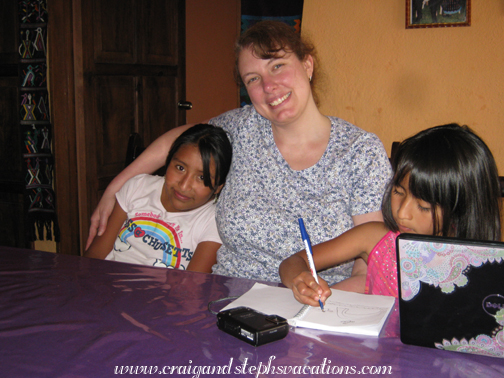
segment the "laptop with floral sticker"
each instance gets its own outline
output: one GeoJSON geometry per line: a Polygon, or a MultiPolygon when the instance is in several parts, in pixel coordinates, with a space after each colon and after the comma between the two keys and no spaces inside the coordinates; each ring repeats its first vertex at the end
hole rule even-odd
{"type": "Polygon", "coordinates": [[[396,241],[399,288],[400,339],[403,343],[452,351],[471,353],[504,358],[504,243],[468,240],[408,234],[400,234],[396,241]]]}

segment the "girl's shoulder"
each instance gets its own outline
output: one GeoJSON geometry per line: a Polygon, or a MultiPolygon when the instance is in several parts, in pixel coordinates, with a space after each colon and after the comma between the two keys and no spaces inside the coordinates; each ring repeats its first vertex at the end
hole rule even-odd
{"type": "Polygon", "coordinates": [[[153,201],[159,201],[159,200],[164,182],[164,177],[160,176],[145,174],[140,174],[129,179],[116,194],[116,198],[118,202],[125,211],[130,211],[137,206],[137,200],[143,201],[142,198],[149,198],[153,201]]]}
{"type": "Polygon", "coordinates": [[[360,236],[365,236],[366,238],[373,246],[378,243],[383,239],[389,236],[389,234],[393,232],[388,229],[384,222],[372,221],[373,222],[368,222],[360,224],[355,226],[348,231],[359,235],[360,236]]]}
{"type": "Polygon", "coordinates": [[[156,192],[163,185],[164,181],[164,177],[155,175],[145,174],[140,174],[133,177],[128,180],[119,191],[118,194],[126,197],[130,197],[134,195],[140,193],[156,192]]]}
{"type": "Polygon", "coordinates": [[[149,186],[158,184],[160,182],[164,182],[164,177],[155,175],[145,174],[140,174],[131,178],[127,181],[126,182],[123,187],[135,188],[149,186]]]}

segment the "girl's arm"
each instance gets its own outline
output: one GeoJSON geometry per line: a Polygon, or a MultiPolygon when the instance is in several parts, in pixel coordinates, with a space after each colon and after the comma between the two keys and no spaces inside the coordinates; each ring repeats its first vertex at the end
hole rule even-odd
{"type": "MultiPolygon", "coordinates": [[[[348,278],[330,287],[340,290],[347,291],[351,291],[355,292],[364,293],[365,289],[366,278],[367,272],[367,261],[361,258],[357,258],[354,263],[352,271],[351,277],[348,278]]],[[[375,221],[383,222],[383,217],[381,211],[378,211],[370,213],[353,216],[354,227],[363,223],[375,221]]]]}
{"type": "MultiPolygon", "coordinates": [[[[388,231],[383,222],[369,222],[354,227],[336,238],[313,246],[313,256],[315,265],[318,271],[330,268],[354,258],[361,257],[366,261],[368,255],[374,247],[388,231]]],[[[320,283],[322,284],[318,285],[310,273],[305,251],[303,250],[286,259],[281,263],[279,271],[283,284],[292,289],[297,300],[303,303],[316,306],[320,295],[323,302],[330,294],[327,284],[319,278],[320,283]]]]}
{"type": "Polygon", "coordinates": [[[170,130],[162,135],[149,145],[145,151],[140,155],[129,165],[115,177],[107,187],[91,217],[91,221],[88,239],[86,246],[86,250],[88,249],[96,235],[101,236],[106,229],[109,217],[114,207],[115,201],[115,195],[128,179],[142,173],[153,173],[164,165],[170,148],[175,139],[183,132],[194,124],[188,124],[170,130]]]}
{"type": "MultiPolygon", "coordinates": [[[[352,275],[348,278],[330,287],[334,289],[348,291],[353,291],[359,293],[364,293],[366,286],[367,263],[364,259],[360,258],[354,261],[354,265],[352,269],[352,275]]],[[[383,216],[381,211],[374,211],[374,212],[365,214],[355,215],[352,218],[356,227],[360,224],[368,222],[383,222],[383,216]]]]}
{"type": "Polygon", "coordinates": [[[95,238],[90,246],[83,255],[86,257],[103,259],[112,251],[116,238],[127,217],[126,213],[117,202],[115,203],[114,208],[110,217],[108,226],[103,234],[95,238]]]}
{"type": "Polygon", "coordinates": [[[210,241],[206,241],[199,243],[191,259],[187,268],[188,271],[194,271],[206,273],[212,273],[212,266],[216,263],[216,259],[217,251],[220,247],[221,243],[214,242],[210,241]]]}

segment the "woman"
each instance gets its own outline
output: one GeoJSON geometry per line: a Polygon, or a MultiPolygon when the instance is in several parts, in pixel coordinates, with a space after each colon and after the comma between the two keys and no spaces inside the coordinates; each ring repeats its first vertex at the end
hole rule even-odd
{"type": "MultiPolygon", "coordinates": [[[[279,282],[278,267],[283,259],[303,248],[297,218],[303,217],[313,244],[333,238],[357,224],[382,219],[380,208],[383,192],[390,175],[390,166],[384,148],[377,137],[335,117],[325,117],[318,109],[312,92],[316,62],[314,47],[302,41],[299,34],[284,23],[264,20],[246,31],[236,43],[236,74],[247,89],[252,105],[230,111],[212,119],[209,123],[222,127],[228,132],[233,146],[233,163],[217,206],[217,221],[223,244],[218,253],[213,273],[279,282]]],[[[151,172],[161,166],[174,139],[189,126],[187,125],[169,131],[159,138],[109,185],[92,218],[90,240],[94,237],[98,223],[102,233],[114,202],[114,194],[128,178],[140,173],[151,172]]],[[[359,259],[354,268],[354,277],[339,287],[363,291],[366,271],[364,262],[359,259]]],[[[330,283],[336,283],[350,276],[353,264],[352,260],[320,275],[330,283]]]]}

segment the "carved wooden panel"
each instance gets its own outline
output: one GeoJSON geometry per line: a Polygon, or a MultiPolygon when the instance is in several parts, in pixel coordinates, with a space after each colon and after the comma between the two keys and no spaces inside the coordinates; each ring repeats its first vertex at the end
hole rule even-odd
{"type": "Polygon", "coordinates": [[[138,34],[140,39],[139,48],[139,63],[144,64],[169,65],[176,66],[178,63],[178,30],[179,26],[178,13],[178,5],[176,1],[152,0],[139,10],[142,14],[140,18],[139,30],[138,34]]]}
{"type": "Polygon", "coordinates": [[[97,0],[92,0],[93,30],[86,31],[94,34],[94,58],[96,63],[107,63],[134,64],[137,59],[137,46],[136,41],[137,19],[136,0],[109,0],[105,1],[97,0]]]}
{"type": "Polygon", "coordinates": [[[93,9],[94,58],[96,63],[142,64],[161,65],[178,65],[178,1],[154,0],[109,0],[105,1],[93,0],[93,9]]]}
{"type": "Polygon", "coordinates": [[[166,77],[157,77],[150,76],[142,78],[142,103],[141,105],[142,133],[145,144],[149,144],[169,129],[180,124],[179,119],[179,110],[177,104],[180,100],[178,91],[173,89],[178,87],[178,81],[177,77],[168,76],[166,77]]]}
{"type": "MultiPolygon", "coordinates": [[[[132,76],[96,76],[95,81],[94,90],[97,109],[97,121],[95,132],[96,138],[97,174],[99,180],[112,178],[124,168],[124,163],[129,135],[135,130],[137,107],[136,84],[136,78],[132,76]]],[[[99,184],[99,190],[104,189],[99,184]]]]}
{"type": "MultiPolygon", "coordinates": [[[[88,232],[90,217],[107,185],[124,167],[128,137],[134,131],[140,133],[146,145],[169,129],[185,123],[185,112],[177,107],[178,101],[185,99],[185,0],[72,0],[73,60],[69,63],[73,64],[75,87],[70,89],[75,95],[76,183],[79,189],[78,202],[79,232],[78,236],[82,254],[88,232]]],[[[52,90],[57,91],[57,83],[53,83],[52,90]]],[[[66,203],[58,207],[71,208],[66,203]]],[[[60,4],[59,10],[64,2],[59,0],[60,4]]]]}

